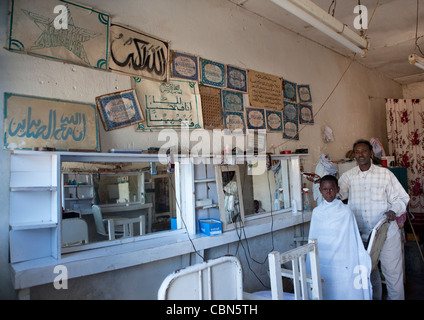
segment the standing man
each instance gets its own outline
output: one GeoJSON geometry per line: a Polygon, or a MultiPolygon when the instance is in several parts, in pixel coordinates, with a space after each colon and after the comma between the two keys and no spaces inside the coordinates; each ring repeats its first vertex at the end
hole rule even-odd
{"type": "MultiPolygon", "coordinates": [[[[410,198],[394,174],[386,168],[378,167],[373,164],[371,159],[373,154],[370,142],[366,140],[360,140],[354,143],[353,148],[354,156],[357,162],[358,166],[351,169],[343,174],[339,180],[340,194],[343,199],[348,199],[348,204],[355,215],[363,242],[367,242],[369,236],[377,222],[385,217],[390,223],[386,239],[380,254],[381,269],[386,280],[388,299],[393,300],[404,300],[403,271],[401,244],[401,238],[398,226],[396,222],[396,217],[402,215],[405,211],[410,198]]],[[[377,291],[377,299],[381,299],[381,291],[377,291]]]]}

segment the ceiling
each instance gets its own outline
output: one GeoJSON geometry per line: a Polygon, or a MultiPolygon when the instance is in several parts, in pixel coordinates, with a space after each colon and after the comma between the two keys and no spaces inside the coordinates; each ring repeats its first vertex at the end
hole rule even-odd
{"type": "MultiPolygon", "coordinates": [[[[376,9],[375,13],[369,24],[366,36],[370,44],[368,54],[363,58],[358,56],[356,60],[370,69],[374,69],[391,79],[401,84],[405,84],[424,81],[424,70],[409,64],[408,56],[413,53],[423,56],[415,47],[417,16],[417,1],[419,1],[418,30],[418,44],[424,53],[424,0],[360,0],[361,5],[365,5],[368,10],[368,20],[376,9]]],[[[272,2],[268,0],[228,0],[256,14],[345,56],[352,57],[353,53],[326,35],[272,2]]],[[[359,34],[353,25],[354,20],[357,15],[353,13],[354,7],[358,4],[358,0],[336,0],[334,17],[359,34]]],[[[334,7],[333,0],[310,0],[327,12],[331,8],[331,14],[334,7]]]]}

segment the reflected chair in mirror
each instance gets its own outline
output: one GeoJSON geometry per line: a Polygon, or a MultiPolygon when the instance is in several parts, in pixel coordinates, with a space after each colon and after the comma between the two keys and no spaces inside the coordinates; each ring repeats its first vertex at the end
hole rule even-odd
{"type": "Polygon", "coordinates": [[[167,276],[163,281],[158,291],[158,300],[243,300],[243,284],[241,264],[237,258],[232,256],[224,256],[178,270],[167,276]]]}
{"type": "Polygon", "coordinates": [[[145,234],[145,216],[141,216],[136,218],[110,217],[103,217],[101,209],[98,205],[92,205],[92,211],[95,222],[97,233],[98,233],[109,238],[109,240],[113,240],[117,237],[121,237],[125,238],[134,236],[134,225],[135,223],[139,224],[140,228],[140,235],[145,234]]]}
{"type": "Polygon", "coordinates": [[[62,219],[62,247],[68,246],[86,244],[88,243],[88,227],[86,221],[80,218],[69,218],[65,219],[62,219]]]}
{"type": "Polygon", "coordinates": [[[318,250],[318,244],[316,239],[311,239],[307,244],[283,253],[275,251],[268,254],[271,291],[262,291],[250,294],[245,292],[245,298],[249,300],[261,299],[284,300],[322,300],[322,288],[319,263],[318,250]],[[283,291],[283,281],[282,277],[293,278],[294,293],[286,292],[283,291]],[[309,253],[311,274],[306,274],[306,258],[309,253]],[[282,265],[291,261],[292,269],[288,269],[282,268],[282,265]]]}

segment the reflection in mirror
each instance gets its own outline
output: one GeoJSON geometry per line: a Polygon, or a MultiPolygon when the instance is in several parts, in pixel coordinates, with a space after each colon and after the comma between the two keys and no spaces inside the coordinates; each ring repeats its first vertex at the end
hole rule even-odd
{"type": "Polygon", "coordinates": [[[239,166],[240,170],[243,199],[245,211],[245,216],[250,216],[278,210],[290,208],[290,194],[288,168],[288,164],[287,160],[281,160],[273,161],[268,171],[265,160],[262,161],[257,161],[239,166]]]}
{"type": "Polygon", "coordinates": [[[171,218],[175,218],[176,214],[175,201],[175,186],[174,175],[167,172],[167,166],[160,163],[139,162],[135,163],[110,163],[62,162],[62,221],[68,220],[62,224],[62,245],[67,247],[84,243],[90,243],[127,237],[138,236],[171,229],[171,218]]]}
{"type": "Polygon", "coordinates": [[[244,220],[244,212],[243,202],[242,190],[240,180],[240,175],[239,166],[235,165],[230,166],[216,166],[215,168],[216,172],[218,197],[220,212],[220,218],[223,224],[223,230],[226,230],[234,228],[236,222],[244,220]]]}

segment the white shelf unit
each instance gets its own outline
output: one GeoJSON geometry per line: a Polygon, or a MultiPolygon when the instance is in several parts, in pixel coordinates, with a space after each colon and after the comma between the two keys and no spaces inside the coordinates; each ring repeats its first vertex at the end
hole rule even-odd
{"type": "Polygon", "coordinates": [[[87,210],[91,210],[91,207],[94,202],[94,191],[93,178],[91,173],[85,172],[62,172],[62,206],[65,211],[72,210],[82,211],[87,210]]]}
{"type": "Polygon", "coordinates": [[[215,218],[214,219],[220,220],[220,217],[218,201],[218,196],[216,184],[216,180],[214,166],[213,164],[200,163],[193,166],[194,174],[194,183],[195,203],[196,225],[198,232],[200,232],[198,221],[201,219],[215,218]],[[204,199],[212,199],[212,204],[205,205],[201,206],[196,206],[196,201],[204,199]]]}
{"type": "Polygon", "coordinates": [[[10,255],[11,263],[15,263],[35,259],[49,257],[58,258],[59,254],[58,236],[58,225],[60,210],[60,191],[58,186],[60,185],[60,177],[58,173],[60,168],[59,157],[53,153],[19,152],[12,152],[11,157],[10,196],[10,214],[9,218],[10,230],[10,255]]]}

